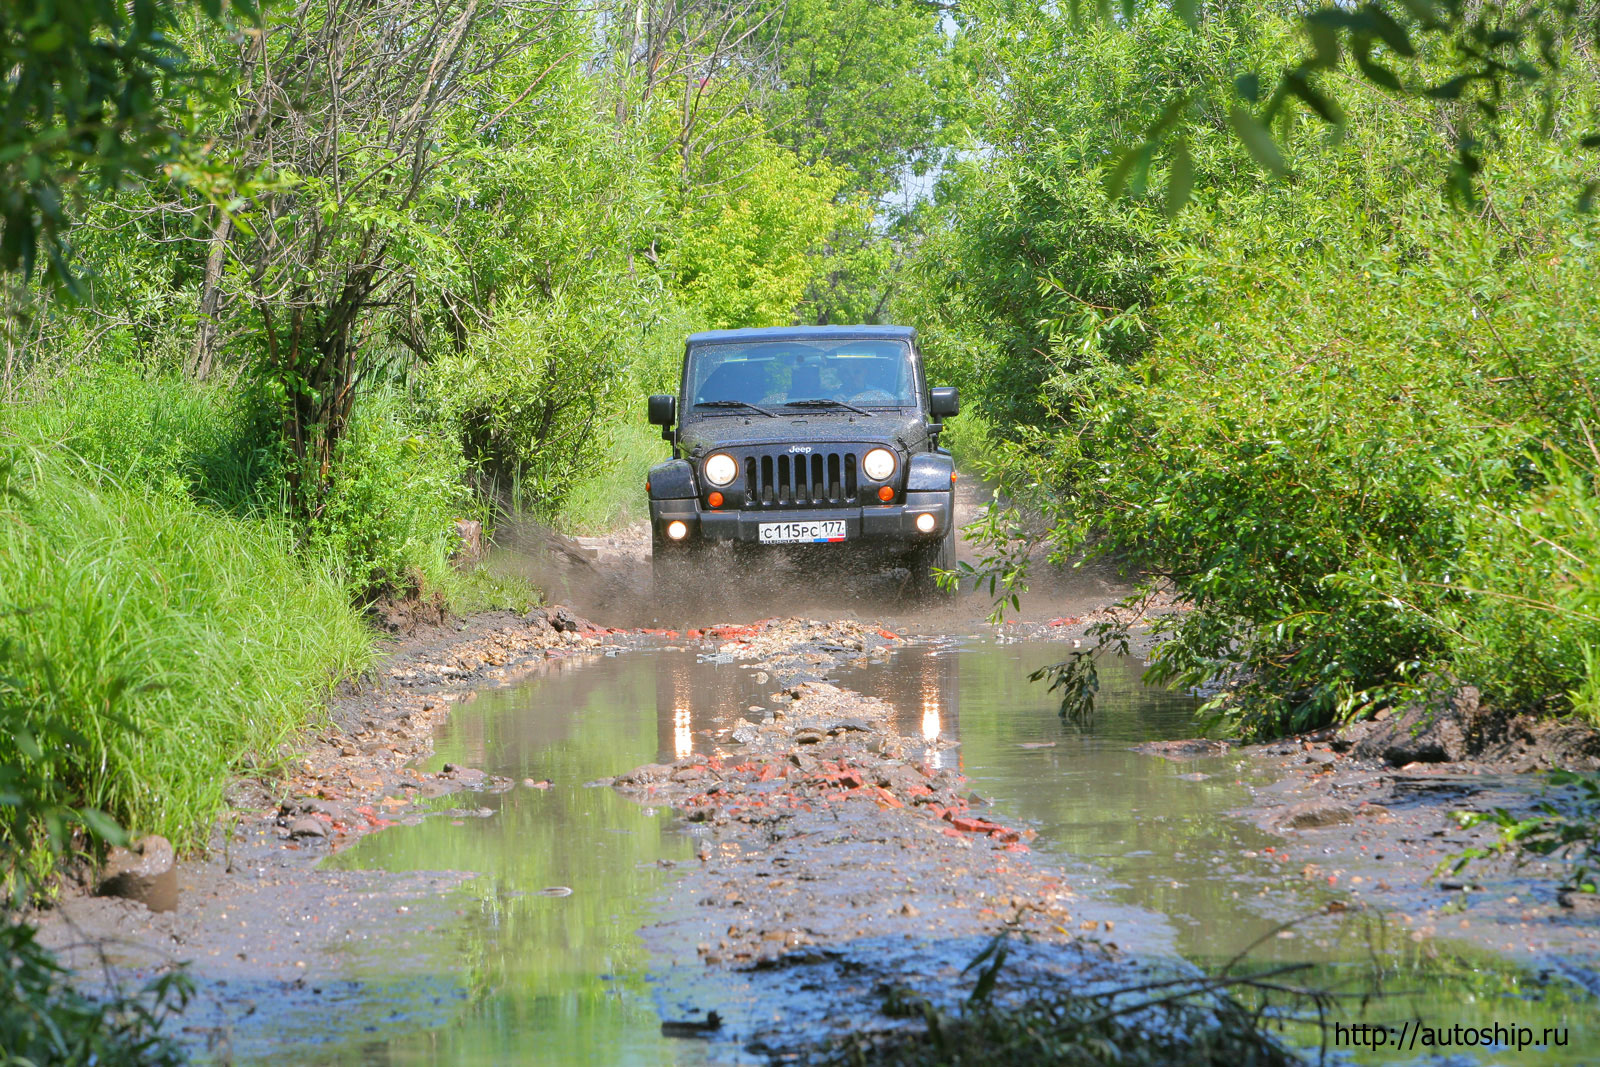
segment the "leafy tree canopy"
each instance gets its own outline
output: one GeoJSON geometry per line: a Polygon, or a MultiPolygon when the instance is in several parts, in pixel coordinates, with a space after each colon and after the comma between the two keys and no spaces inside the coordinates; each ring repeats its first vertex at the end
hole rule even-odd
{"type": "MultiPolygon", "coordinates": [[[[86,178],[109,190],[126,175],[151,175],[172,158],[180,142],[181,119],[168,108],[169,99],[196,85],[199,75],[173,37],[181,16],[192,7],[214,20],[223,16],[223,0],[9,0],[0,10],[0,169],[0,271],[31,275],[42,252],[48,276],[58,283],[70,283],[66,252],[67,192],[86,178]]],[[[250,0],[229,0],[232,11],[253,22],[257,16],[250,0]]]]}

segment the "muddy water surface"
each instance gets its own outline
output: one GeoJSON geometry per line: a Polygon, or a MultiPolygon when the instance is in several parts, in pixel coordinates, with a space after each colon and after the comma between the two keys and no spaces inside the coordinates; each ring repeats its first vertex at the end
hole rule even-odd
{"type": "MultiPolygon", "coordinates": [[[[347,972],[385,1011],[365,1013],[357,1030],[298,1044],[293,1027],[284,1034],[292,1062],[371,1065],[532,1063],[696,1064],[710,1052],[698,1042],[663,1037],[639,928],[661,917],[659,902],[680,864],[694,862],[693,842],[672,818],[585,783],[644,763],[706,750],[742,715],[758,720],[776,685],[754,669],[702,661],[693,651],[664,649],[560,662],[515,688],[492,691],[456,710],[438,741],[434,764],[458,763],[524,782],[506,794],[450,797],[428,818],[369,837],[331,862],[350,868],[474,871],[480,876],[423,915],[397,912],[394,936],[351,945],[347,972]]],[[[1276,924],[1339,897],[1340,890],[1292,876],[1271,850],[1282,841],[1229,814],[1247,805],[1254,771],[1238,756],[1175,763],[1128,751],[1132,744],[1194,735],[1194,701],[1140,687],[1134,664],[1106,663],[1098,714],[1083,727],[1062,723],[1043,687],[1026,682],[1026,673],[1063,656],[1060,644],[994,643],[977,635],[905,648],[887,665],[844,669],[831,680],[896,704],[902,734],[958,741],[935,757],[958,766],[1003,817],[1036,827],[1035,849],[1066,868],[1085,915],[1113,924],[1095,935],[1140,954],[1180,955],[1204,966],[1218,966],[1255,941],[1254,965],[1314,964],[1292,980],[1361,994],[1380,986],[1396,994],[1376,1004],[1335,1006],[1330,1017],[1371,1022],[1415,1018],[1447,1024],[1481,1017],[1506,1024],[1573,1027],[1569,1054],[1496,1052],[1466,1062],[1585,1063],[1600,1041],[1592,1004],[1490,955],[1412,939],[1401,925],[1364,914],[1317,918],[1278,937],[1276,924]]]]}

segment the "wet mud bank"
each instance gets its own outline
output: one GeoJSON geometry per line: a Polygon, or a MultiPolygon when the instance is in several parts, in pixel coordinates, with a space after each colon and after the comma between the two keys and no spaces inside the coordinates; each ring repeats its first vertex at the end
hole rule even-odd
{"type": "MultiPolygon", "coordinates": [[[[1283,870],[1285,880],[1301,883],[1307,899],[1326,906],[1329,918],[1305,924],[1309,933],[1345,914],[1362,911],[1383,917],[1401,939],[1424,946],[1446,941],[1484,949],[1533,970],[1558,973],[1600,996],[1600,899],[1568,889],[1570,866],[1558,859],[1529,856],[1476,860],[1458,867],[1457,860],[1468,849],[1488,849],[1499,836],[1494,825],[1463,827],[1460,815],[1504,810],[1525,818],[1542,802],[1569,804],[1574,798],[1538,773],[1557,767],[1588,771],[1596,768],[1596,735],[1584,728],[1541,723],[1498,735],[1473,758],[1450,759],[1429,744],[1425,732],[1404,729],[1388,760],[1381,745],[1360,743],[1376,732],[1364,722],[1354,730],[1325,732],[1263,745],[1231,748],[1212,742],[1147,745],[1142,751],[1185,766],[1194,777],[1228,776],[1250,778],[1249,803],[1229,812],[1277,840],[1260,855],[1283,870]]],[[[1287,908],[1269,909],[1284,918],[1287,908]]]]}

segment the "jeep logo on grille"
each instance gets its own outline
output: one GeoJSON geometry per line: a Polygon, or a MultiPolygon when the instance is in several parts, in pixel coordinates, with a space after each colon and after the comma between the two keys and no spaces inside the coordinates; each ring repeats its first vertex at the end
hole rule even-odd
{"type": "Polygon", "coordinates": [[[790,446],[789,453],[810,453],[812,450],[812,446],[798,445],[790,446]]]}

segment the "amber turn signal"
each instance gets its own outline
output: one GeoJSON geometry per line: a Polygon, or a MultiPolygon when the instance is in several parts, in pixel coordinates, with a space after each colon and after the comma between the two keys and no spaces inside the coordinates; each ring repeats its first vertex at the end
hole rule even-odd
{"type": "Polygon", "coordinates": [[[723,504],[724,500],[723,494],[714,491],[709,494],[708,499],[709,506],[715,508],[719,507],[723,504]]]}
{"type": "Polygon", "coordinates": [[[894,496],[894,489],[890,486],[883,486],[878,491],[878,498],[882,501],[887,502],[892,500],[894,496]]]}
{"type": "Polygon", "coordinates": [[[647,493],[651,491],[652,485],[651,487],[651,482],[647,479],[645,482],[645,486],[647,493]]]}
{"type": "Polygon", "coordinates": [[[951,483],[955,484],[957,480],[957,476],[956,472],[952,471],[951,476],[951,483]]]}

